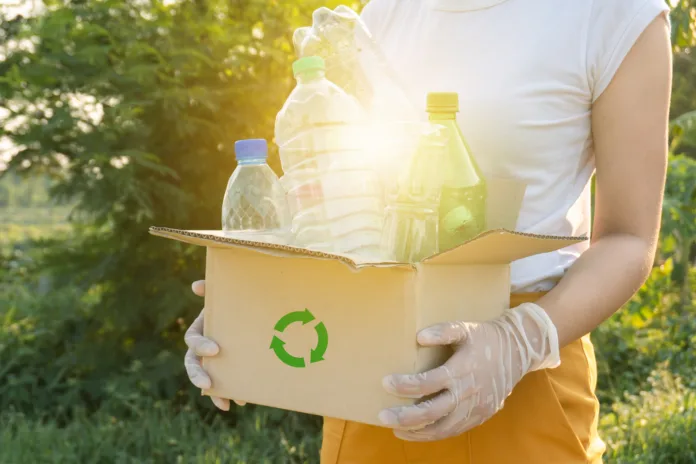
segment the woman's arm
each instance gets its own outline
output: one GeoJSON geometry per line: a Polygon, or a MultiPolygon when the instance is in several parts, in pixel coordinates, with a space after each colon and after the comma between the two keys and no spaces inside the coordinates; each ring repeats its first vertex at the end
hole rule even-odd
{"type": "Polygon", "coordinates": [[[592,113],[592,128],[597,171],[594,227],[590,248],[577,260],[557,286],[537,303],[546,311],[556,326],[561,347],[590,332],[620,308],[644,283],[652,267],[657,244],[667,161],[668,115],[671,87],[671,52],[668,23],[665,16],[659,16],[643,33],[623,62],[610,85],[595,102],[592,113]]]}

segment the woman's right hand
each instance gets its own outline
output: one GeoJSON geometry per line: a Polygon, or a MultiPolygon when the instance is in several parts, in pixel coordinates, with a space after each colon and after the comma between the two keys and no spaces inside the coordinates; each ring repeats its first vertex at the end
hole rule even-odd
{"type": "MultiPolygon", "coordinates": [[[[188,329],[185,334],[185,342],[188,347],[184,362],[187,373],[190,380],[195,386],[203,390],[211,388],[211,379],[204,370],[201,363],[201,357],[214,356],[218,354],[219,350],[219,346],[212,340],[203,336],[203,310],[188,329]]],[[[211,399],[217,408],[227,412],[230,408],[230,400],[211,395],[211,399]]],[[[205,293],[205,281],[202,280],[192,283],[192,289],[195,294],[202,297],[205,293]]],[[[238,401],[234,402],[242,407],[245,403],[238,401]]]]}

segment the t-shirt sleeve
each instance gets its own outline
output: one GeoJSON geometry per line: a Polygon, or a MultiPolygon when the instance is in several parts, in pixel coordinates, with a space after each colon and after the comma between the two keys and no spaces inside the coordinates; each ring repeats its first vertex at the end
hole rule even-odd
{"type": "Polygon", "coordinates": [[[665,0],[594,0],[588,30],[588,71],[592,96],[592,102],[596,101],[608,86],[628,53],[643,32],[654,19],[665,12],[669,12],[669,8],[665,0]]]}

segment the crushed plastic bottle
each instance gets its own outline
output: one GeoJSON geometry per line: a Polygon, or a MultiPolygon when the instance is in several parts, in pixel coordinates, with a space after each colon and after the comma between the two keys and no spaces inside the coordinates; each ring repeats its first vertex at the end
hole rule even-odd
{"type": "Polygon", "coordinates": [[[313,56],[299,59],[293,63],[293,71],[297,84],[277,115],[275,123],[275,141],[279,148],[282,169],[286,173],[296,169],[311,170],[326,170],[334,160],[340,157],[355,161],[356,165],[364,164],[361,135],[364,114],[357,101],[325,77],[325,64],[322,58],[313,56]],[[349,152],[350,158],[343,157],[342,152],[349,152]]]}
{"type": "Polygon", "coordinates": [[[348,93],[356,97],[373,121],[418,121],[419,114],[413,102],[409,100],[406,87],[393,70],[369,30],[356,12],[345,5],[339,5],[334,10],[324,7],[314,10],[312,26],[297,29],[292,37],[297,57],[320,56],[326,61],[326,77],[348,93]]]}
{"type": "Polygon", "coordinates": [[[363,255],[378,254],[384,212],[380,181],[364,151],[365,139],[364,113],[355,99],[325,77],[325,64],[321,57],[306,57],[298,60],[292,65],[297,84],[276,118],[275,134],[284,175],[281,181],[286,191],[292,219],[292,229],[295,245],[323,251],[363,255]]]}
{"type": "Polygon", "coordinates": [[[238,163],[228,182],[223,201],[222,214],[222,228],[226,235],[249,240],[282,244],[287,242],[289,220],[285,193],[277,176],[267,164],[267,142],[262,139],[248,139],[235,142],[235,154],[238,163]]]}

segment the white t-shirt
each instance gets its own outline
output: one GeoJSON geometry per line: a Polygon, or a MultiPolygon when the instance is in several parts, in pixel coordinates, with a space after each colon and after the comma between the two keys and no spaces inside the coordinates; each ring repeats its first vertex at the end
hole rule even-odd
{"type": "MultiPolygon", "coordinates": [[[[516,230],[530,233],[572,236],[590,235],[591,215],[590,180],[595,168],[590,120],[592,104],[607,87],[626,55],[645,28],[668,7],[664,0],[373,0],[363,9],[362,18],[404,85],[413,104],[425,114],[425,96],[430,91],[457,91],[460,98],[459,125],[485,175],[521,179],[528,184],[516,230]]],[[[590,243],[585,242],[556,252],[534,256],[514,262],[511,271],[513,292],[549,290],[590,243]]]]}

